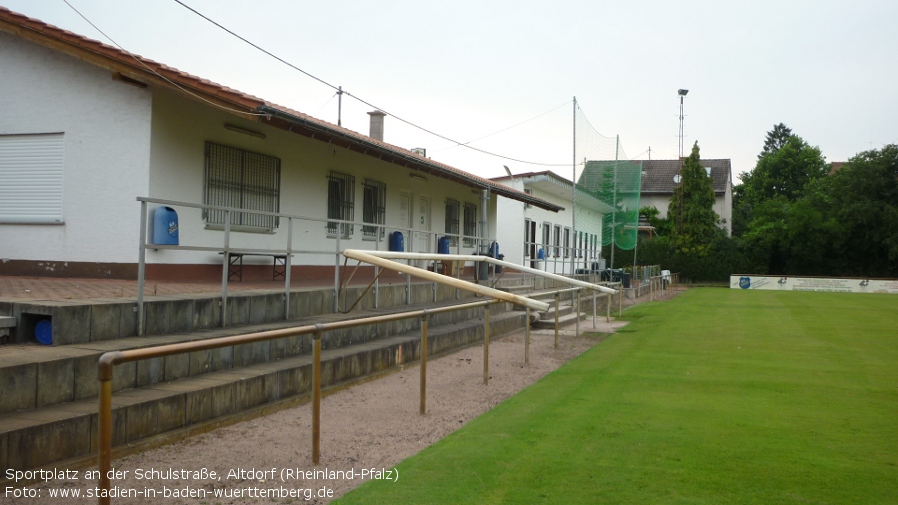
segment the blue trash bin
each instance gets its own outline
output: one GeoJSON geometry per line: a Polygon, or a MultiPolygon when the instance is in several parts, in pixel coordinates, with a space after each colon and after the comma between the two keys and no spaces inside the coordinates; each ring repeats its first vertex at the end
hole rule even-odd
{"type": "Polygon", "coordinates": [[[162,245],[179,245],[179,226],[177,213],[172,207],[163,206],[154,210],[154,218],[153,244],[162,245]]]}
{"type": "Polygon", "coordinates": [[[390,234],[389,250],[393,252],[404,252],[404,237],[402,233],[403,232],[395,231],[390,234]]]}
{"type": "Polygon", "coordinates": [[[450,254],[450,237],[444,236],[439,238],[438,243],[438,254],[450,254]]]}

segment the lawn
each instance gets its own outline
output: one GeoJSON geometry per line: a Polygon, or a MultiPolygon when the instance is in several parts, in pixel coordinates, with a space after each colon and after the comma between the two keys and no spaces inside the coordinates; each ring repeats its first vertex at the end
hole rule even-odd
{"type": "Polygon", "coordinates": [[[339,504],[579,503],[588,504],[898,504],[898,296],[887,295],[750,291],[707,288],[690,290],[669,302],[646,303],[624,312],[633,322],[583,355],[441,441],[399,464],[399,482],[370,482],[343,497],[339,504]]]}

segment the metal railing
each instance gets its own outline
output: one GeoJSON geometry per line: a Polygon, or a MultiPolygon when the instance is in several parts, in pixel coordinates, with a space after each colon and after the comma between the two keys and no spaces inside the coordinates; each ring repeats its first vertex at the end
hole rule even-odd
{"type": "MultiPolygon", "coordinates": [[[[342,246],[348,238],[339,233],[331,235],[326,232],[329,224],[351,225],[355,228],[371,227],[377,229],[373,237],[362,237],[358,240],[373,242],[374,250],[379,250],[388,239],[391,232],[398,231],[407,239],[406,251],[414,251],[416,244],[428,243],[427,248],[437,249],[439,237],[445,236],[455,239],[455,253],[461,254],[464,242],[475,244],[474,248],[484,249],[487,237],[458,234],[449,234],[400,226],[304,216],[282,213],[241,209],[237,208],[145,197],[136,197],[140,205],[138,279],[138,335],[143,335],[145,330],[145,312],[144,293],[147,249],[187,251],[192,252],[221,254],[222,273],[221,282],[221,327],[228,326],[228,303],[229,260],[232,254],[255,254],[285,255],[284,295],[285,321],[291,318],[290,290],[293,256],[322,257],[333,256],[334,270],[333,311],[338,311],[342,246]],[[202,212],[215,211],[224,213],[223,225],[215,225],[212,230],[222,232],[221,245],[176,245],[156,244],[148,239],[149,204],[187,209],[196,209],[202,212]],[[233,230],[231,224],[231,213],[248,213],[276,217],[281,223],[280,227],[267,235],[283,235],[282,239],[273,240],[284,245],[275,248],[249,247],[235,247],[232,243],[233,230]],[[320,227],[322,240],[334,240],[334,249],[310,249],[296,248],[294,230],[301,223],[314,227],[320,227]],[[282,231],[286,220],[286,232],[282,231]]],[[[411,304],[411,277],[406,278],[406,304],[411,304]]],[[[378,307],[379,283],[374,281],[374,308],[378,307]]],[[[188,221],[179,218],[179,238],[185,238],[183,225],[188,221]]],[[[198,229],[194,236],[201,236],[198,229]]],[[[200,215],[198,221],[205,223],[200,215]]],[[[201,231],[206,232],[207,224],[201,231]]],[[[246,232],[245,228],[236,231],[246,232]]],[[[375,277],[379,272],[375,268],[375,277]]]]}

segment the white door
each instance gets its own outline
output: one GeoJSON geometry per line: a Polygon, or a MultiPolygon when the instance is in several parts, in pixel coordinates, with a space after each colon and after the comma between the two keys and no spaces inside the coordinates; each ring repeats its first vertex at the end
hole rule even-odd
{"type": "MultiPolygon", "coordinates": [[[[416,221],[413,228],[420,231],[415,232],[415,244],[414,251],[417,252],[427,253],[431,252],[431,235],[425,232],[430,231],[430,199],[426,197],[420,196],[418,202],[416,216],[416,221]]],[[[425,268],[428,262],[421,260],[417,266],[425,268]]]]}

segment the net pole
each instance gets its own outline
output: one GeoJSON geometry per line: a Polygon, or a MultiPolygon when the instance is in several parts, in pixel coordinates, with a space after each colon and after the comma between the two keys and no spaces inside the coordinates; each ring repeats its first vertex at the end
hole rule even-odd
{"type": "MultiPolygon", "coordinates": [[[[576,162],[577,158],[576,133],[576,126],[577,104],[576,96],[574,96],[573,101],[573,146],[572,169],[572,236],[576,237],[577,232],[576,225],[576,162]]],[[[570,273],[572,277],[575,271],[576,259],[573,249],[571,252],[571,269],[570,273]]],[[[574,239],[574,244],[576,243],[576,239],[574,239]]]]}
{"type": "Polygon", "coordinates": [[[613,170],[613,181],[612,210],[611,247],[610,268],[612,272],[611,275],[613,281],[614,252],[615,246],[616,216],[617,212],[617,189],[618,167],[619,145],[619,135],[616,136],[615,158],[615,162],[613,170]]]}

